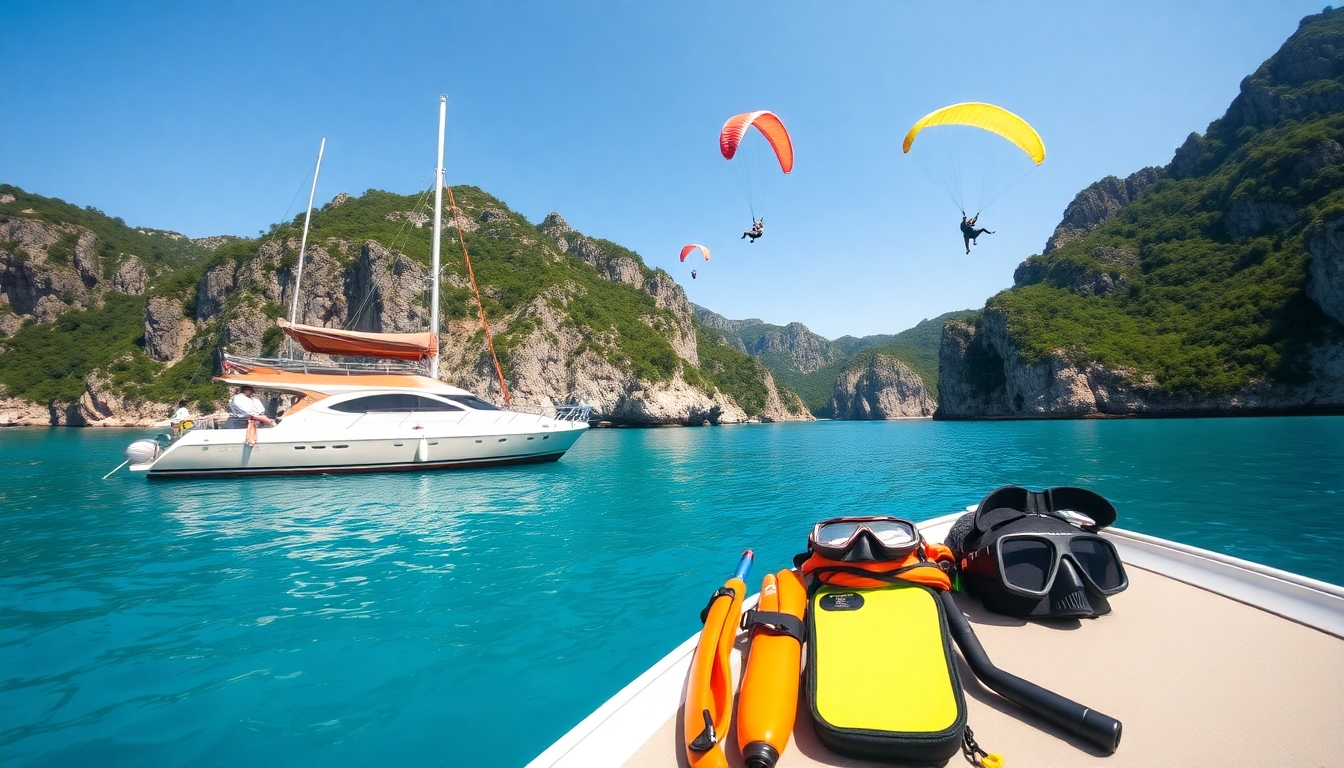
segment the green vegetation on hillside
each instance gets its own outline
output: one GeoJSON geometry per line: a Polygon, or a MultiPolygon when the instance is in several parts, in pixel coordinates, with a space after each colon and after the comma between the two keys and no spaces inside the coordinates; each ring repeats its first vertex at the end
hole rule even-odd
{"type": "MultiPolygon", "coordinates": [[[[146,266],[150,280],[146,295],[128,296],[109,289],[94,306],[64,313],[54,323],[24,325],[12,338],[0,339],[0,381],[7,394],[46,404],[56,401],[73,402],[84,392],[84,377],[93,370],[104,370],[119,394],[160,402],[174,401],[184,396],[201,403],[211,403],[222,396],[225,388],[211,381],[214,349],[197,348],[171,367],[150,359],[143,351],[144,307],[151,294],[183,298],[185,315],[194,314],[197,281],[208,266],[242,253],[255,252],[255,241],[227,242],[214,252],[182,236],[165,231],[136,229],[93,208],[80,208],[60,200],[28,193],[11,185],[0,185],[0,194],[14,195],[15,201],[0,205],[0,215],[18,215],[56,225],[71,224],[93,231],[104,281],[108,279],[123,257],[137,255],[146,266]]],[[[48,260],[58,266],[71,267],[79,235],[69,232],[48,249],[48,260]]]]}
{"type": "Polygon", "coordinates": [[[696,322],[697,348],[700,366],[700,374],[712,384],[732,397],[749,417],[759,416],[765,405],[768,393],[764,383],[763,366],[759,361],[731,347],[716,331],[696,322]]]}
{"type": "Polygon", "coordinates": [[[944,314],[932,319],[925,319],[911,328],[889,337],[886,343],[863,347],[851,358],[851,362],[865,361],[872,355],[880,353],[903,363],[919,376],[931,397],[937,398],[939,355],[943,327],[950,320],[971,318],[977,313],[968,309],[944,314]]]}
{"type": "Polygon", "coordinates": [[[1027,362],[1040,360],[1055,350],[1064,350],[1077,362],[1094,361],[1112,368],[1127,367],[1151,374],[1160,388],[1173,393],[1208,396],[1231,392],[1263,379],[1300,384],[1307,376],[1307,346],[1321,341],[1332,323],[1305,293],[1309,257],[1303,232],[1323,215],[1334,215],[1344,201],[1344,167],[1338,161],[1313,170],[1302,165],[1302,157],[1331,142],[1344,143],[1344,114],[1283,123],[1260,131],[1247,127],[1237,132],[1235,148],[1222,141],[1216,150],[1221,159],[1200,175],[1182,179],[1164,179],[1087,236],[1029,261],[1042,277],[1039,283],[1022,285],[993,297],[987,305],[1005,311],[1012,334],[1027,362]],[[1247,197],[1292,208],[1295,220],[1287,226],[1268,226],[1251,236],[1234,237],[1228,234],[1228,218],[1237,215],[1232,198],[1247,197]],[[1124,284],[1110,295],[1084,295],[1073,287],[1104,275],[1124,284]],[[1129,248],[1138,260],[1132,267],[1109,256],[1129,248]]]}
{"type": "MultiPolygon", "coordinates": [[[[642,318],[672,319],[671,313],[658,308],[650,295],[629,285],[609,281],[576,256],[557,252],[555,245],[523,217],[509,210],[504,203],[474,186],[454,186],[455,202],[478,228],[464,235],[488,317],[495,318],[508,314],[540,298],[555,307],[567,301],[568,317],[593,341],[587,346],[617,365],[629,366],[642,380],[663,381],[672,378],[682,363],[666,337],[642,318]],[[482,210],[495,211],[486,221],[479,220],[482,210]]],[[[321,243],[332,237],[357,245],[369,239],[401,252],[427,266],[430,262],[432,229],[427,220],[420,229],[406,222],[406,213],[428,217],[433,211],[432,197],[372,190],[339,204],[314,211],[309,242],[321,243]]],[[[470,286],[454,287],[445,281],[449,276],[468,277],[455,230],[445,228],[440,252],[445,283],[441,286],[441,309],[448,318],[475,318],[478,312],[470,286]]],[[[590,239],[609,258],[627,257],[637,264],[647,280],[655,275],[636,253],[608,241],[590,239]]],[[[533,330],[525,323],[509,328],[494,340],[502,354],[533,330]]],[[[295,233],[302,227],[301,216],[288,226],[295,233]]],[[[276,227],[273,234],[285,234],[285,227],[276,227]]]]}
{"type": "MultiPolygon", "coordinates": [[[[57,198],[49,198],[27,192],[12,185],[0,184],[0,195],[14,195],[15,201],[0,204],[0,216],[9,215],[39,219],[52,224],[71,224],[89,229],[97,238],[97,250],[104,276],[108,278],[122,254],[139,256],[153,276],[161,266],[173,269],[194,264],[207,256],[209,251],[188,238],[165,231],[131,227],[119,218],[112,218],[92,207],[80,208],[57,198]]],[[[77,237],[60,242],[52,255],[60,263],[69,265],[73,256],[73,249],[77,237]]]]}

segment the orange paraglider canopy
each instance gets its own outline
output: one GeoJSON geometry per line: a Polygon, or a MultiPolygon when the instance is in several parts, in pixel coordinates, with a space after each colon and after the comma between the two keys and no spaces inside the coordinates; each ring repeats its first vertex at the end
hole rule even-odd
{"type": "Polygon", "coordinates": [[[283,332],[309,352],[326,354],[416,361],[435,356],[437,352],[437,335],[431,332],[413,333],[377,333],[361,332],[296,324],[280,319],[278,323],[283,332]]]}
{"type": "Polygon", "coordinates": [[[781,120],[772,112],[762,110],[737,115],[730,118],[723,126],[720,136],[720,146],[723,157],[729,160],[733,158],[748,129],[754,126],[765,136],[771,145],[779,161],[782,170],[786,175],[791,172],[794,161],[794,154],[790,136],[781,120]]]}
{"type": "Polygon", "coordinates": [[[710,260],[710,252],[708,248],[698,244],[690,244],[682,247],[680,254],[680,261],[684,262],[689,254],[698,248],[703,252],[705,261],[710,260]]]}

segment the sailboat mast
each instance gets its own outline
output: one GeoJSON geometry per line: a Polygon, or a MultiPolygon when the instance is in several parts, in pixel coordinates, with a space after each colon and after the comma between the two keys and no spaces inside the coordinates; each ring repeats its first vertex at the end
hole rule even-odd
{"type": "MultiPolygon", "coordinates": [[[[297,308],[306,249],[306,242],[308,235],[315,191],[325,146],[325,137],[322,137],[318,155],[305,218],[298,263],[296,272],[290,319],[291,324],[298,322],[297,313],[297,308]]],[[[292,351],[293,343],[292,338],[289,345],[292,351]]]]}
{"type": "Polygon", "coordinates": [[[431,266],[432,282],[430,302],[431,317],[430,325],[436,339],[434,354],[430,362],[430,377],[437,379],[439,374],[438,335],[440,331],[440,301],[439,296],[440,284],[440,250],[442,206],[442,197],[444,182],[444,141],[446,118],[446,95],[441,95],[440,100],[438,136],[437,163],[435,171],[435,198],[433,232],[431,266]]]}

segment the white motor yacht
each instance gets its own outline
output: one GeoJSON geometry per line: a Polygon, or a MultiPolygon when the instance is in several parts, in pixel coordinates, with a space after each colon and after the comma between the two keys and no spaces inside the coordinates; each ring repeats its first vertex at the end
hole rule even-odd
{"type": "MultiPolygon", "coordinates": [[[[494,363],[506,404],[504,409],[438,379],[439,276],[446,96],[440,99],[434,223],[431,260],[430,331],[419,333],[373,333],[305,325],[296,322],[309,223],[322,154],[319,150],[299,254],[290,319],[278,321],[283,333],[317,359],[239,357],[224,354],[219,382],[293,398],[293,403],[271,427],[262,420],[232,418],[218,424],[201,419],[165,447],[154,440],[138,440],[125,451],[130,470],[158,477],[394,471],[557,461],[588,428],[589,407],[582,404],[535,407],[513,405],[497,358],[494,363]],[[348,360],[340,363],[315,362],[335,359],[348,360]]],[[[481,318],[487,341],[490,333],[481,308],[481,318]]]]}
{"type": "Polygon", "coordinates": [[[153,459],[129,465],[153,478],[222,475],[286,474],[414,470],[557,461],[588,428],[586,406],[501,409],[467,391],[420,374],[383,372],[388,366],[367,369],[302,367],[307,370],[285,370],[272,361],[227,357],[225,374],[217,378],[227,384],[292,396],[297,399],[272,428],[252,429],[255,442],[249,444],[247,419],[231,419],[211,429],[204,425],[190,430],[158,452],[146,446],[153,459]]]}

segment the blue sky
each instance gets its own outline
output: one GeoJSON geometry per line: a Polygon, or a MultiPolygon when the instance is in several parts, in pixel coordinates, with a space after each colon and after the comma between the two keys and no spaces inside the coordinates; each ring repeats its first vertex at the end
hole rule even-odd
{"type": "Polygon", "coordinates": [[[448,181],[479,185],[535,222],[556,209],[582,232],[622,243],[675,275],[695,301],[729,316],[803,322],[825,336],[893,332],[945,311],[978,306],[1011,283],[1014,266],[1041,247],[1075,192],[1100,177],[1167,162],[1184,137],[1222,114],[1241,82],[1321,2],[1051,2],[1047,3],[733,2],[34,3],[0,0],[0,181],[106,211],[136,225],[174,229],[190,235],[251,234],[301,209],[302,198],[291,207],[323,135],[329,137],[318,199],[375,188],[416,192],[433,166],[438,93],[450,94],[448,181]],[[899,149],[905,129],[927,111],[959,100],[1001,103],[1037,126],[1049,150],[1047,161],[994,205],[982,222],[997,230],[969,256],[962,254],[957,211],[899,149]],[[717,132],[728,115],[762,107],[779,113],[794,136],[798,163],[769,209],[767,236],[752,247],[736,238],[749,220],[747,202],[717,149],[717,132]],[[715,255],[694,282],[676,259],[681,244],[703,242],[715,255]]]}

